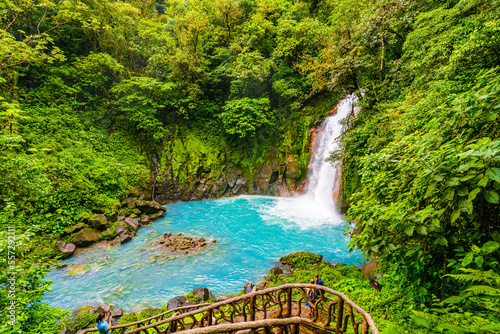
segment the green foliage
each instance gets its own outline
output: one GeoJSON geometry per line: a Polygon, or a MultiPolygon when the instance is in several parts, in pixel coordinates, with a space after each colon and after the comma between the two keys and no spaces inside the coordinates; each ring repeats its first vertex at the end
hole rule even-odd
{"type": "Polygon", "coordinates": [[[185,297],[187,300],[192,302],[197,303],[201,301],[201,297],[198,295],[196,295],[191,292],[189,292],[185,297]]]}
{"type": "Polygon", "coordinates": [[[306,252],[297,252],[288,255],[279,259],[279,262],[283,264],[289,265],[293,267],[303,267],[307,265],[318,263],[322,261],[323,257],[322,255],[306,252]]]}
{"type": "Polygon", "coordinates": [[[254,136],[257,130],[264,125],[270,124],[270,119],[269,115],[270,105],[268,98],[264,98],[254,99],[246,97],[241,99],[227,101],[224,107],[224,112],[218,115],[223,121],[225,130],[227,133],[237,135],[241,138],[249,136],[254,136]]]}

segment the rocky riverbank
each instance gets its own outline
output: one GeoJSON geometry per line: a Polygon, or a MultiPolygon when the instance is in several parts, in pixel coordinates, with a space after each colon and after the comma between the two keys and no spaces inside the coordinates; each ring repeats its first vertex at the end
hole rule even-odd
{"type": "Polygon", "coordinates": [[[87,217],[82,219],[76,225],[66,228],[63,233],[58,235],[60,239],[54,243],[55,254],[65,258],[71,256],[80,247],[87,247],[100,241],[105,240],[111,240],[111,246],[117,246],[129,241],[136,235],[137,231],[141,226],[145,226],[164,216],[167,209],[154,200],[148,200],[135,189],[133,189],[128,197],[122,201],[120,206],[116,211],[106,215],[101,213],[96,213],[87,217]]]}

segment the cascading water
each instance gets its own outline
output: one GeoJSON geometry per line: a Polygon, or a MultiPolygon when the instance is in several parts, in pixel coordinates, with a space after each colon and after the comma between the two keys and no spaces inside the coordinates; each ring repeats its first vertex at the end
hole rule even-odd
{"type": "Polygon", "coordinates": [[[277,259],[293,252],[308,251],[323,255],[326,261],[362,265],[363,255],[358,251],[348,253],[347,248],[347,239],[342,236],[343,219],[335,208],[333,196],[339,172],[325,158],[339,145],[335,140],[341,132],[340,120],[347,116],[356,100],[355,96],[350,96],[338,105],[337,114],[326,119],[317,137],[306,193],[292,198],[280,198],[260,196],[245,196],[171,204],[167,206],[166,217],[157,221],[151,226],[142,227],[132,241],[118,247],[109,247],[105,244],[79,250],[76,254],[61,262],[68,267],[54,270],[48,275],[53,281],[52,291],[46,294],[44,299],[52,305],[67,309],[72,309],[91,304],[99,304],[104,301],[126,310],[139,310],[151,306],[161,306],[177,295],[182,295],[199,286],[205,286],[215,294],[226,293],[238,293],[248,281],[257,282],[275,265],[277,259]],[[181,232],[188,235],[218,240],[203,253],[183,255],[166,255],[154,247],[165,232],[175,234],[181,232]],[[67,277],[70,266],[83,263],[89,270],[83,275],[67,277]]]}
{"type": "Polygon", "coordinates": [[[306,192],[291,198],[280,198],[275,205],[266,210],[269,214],[278,215],[283,218],[296,223],[305,229],[325,224],[342,224],[343,219],[339,212],[336,208],[334,198],[334,191],[338,190],[340,178],[340,168],[335,168],[330,161],[325,160],[330,156],[330,153],[339,147],[338,137],[340,136],[342,129],[341,121],[351,113],[355,104],[358,100],[356,95],[352,94],[347,97],[338,104],[336,114],[326,118],[318,132],[313,149],[313,155],[308,176],[306,192]]]}

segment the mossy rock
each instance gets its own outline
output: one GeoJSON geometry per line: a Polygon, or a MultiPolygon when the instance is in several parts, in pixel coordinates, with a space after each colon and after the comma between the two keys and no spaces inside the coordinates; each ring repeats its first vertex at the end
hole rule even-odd
{"type": "Polygon", "coordinates": [[[308,252],[299,252],[293,253],[279,259],[280,263],[294,267],[302,267],[311,264],[320,263],[324,256],[308,252]]]}
{"type": "Polygon", "coordinates": [[[75,276],[79,276],[84,274],[90,269],[86,264],[80,263],[81,264],[76,264],[71,267],[66,276],[67,277],[75,276]]]}

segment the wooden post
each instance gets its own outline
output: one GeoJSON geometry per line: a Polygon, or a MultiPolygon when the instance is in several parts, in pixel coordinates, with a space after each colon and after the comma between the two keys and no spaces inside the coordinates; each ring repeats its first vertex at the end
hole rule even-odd
{"type": "Polygon", "coordinates": [[[207,322],[207,326],[211,326],[212,324],[212,318],[213,310],[211,309],[210,308],[207,312],[207,318],[208,316],[207,322]]]}
{"type": "Polygon", "coordinates": [[[292,313],[292,288],[288,288],[287,291],[287,308],[286,317],[290,317],[292,313]]]}
{"type": "Polygon", "coordinates": [[[338,331],[342,328],[343,314],[343,310],[344,300],[341,298],[339,298],[337,305],[337,315],[336,330],[338,331]]]}
{"type": "Polygon", "coordinates": [[[250,299],[250,321],[255,321],[255,296],[251,296],[250,299]]]}

